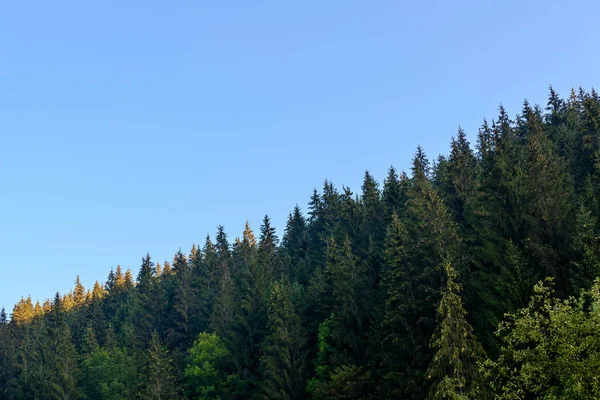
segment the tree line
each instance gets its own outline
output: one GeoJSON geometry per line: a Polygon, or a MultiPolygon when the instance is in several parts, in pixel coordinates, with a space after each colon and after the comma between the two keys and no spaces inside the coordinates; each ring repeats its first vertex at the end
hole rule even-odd
{"type": "Polygon", "coordinates": [[[247,222],[241,236],[231,240],[223,227],[187,253],[178,250],[171,262],[155,263],[145,254],[135,279],[131,271],[111,270],[105,282],[86,289],[77,278],[71,291],[40,303],[25,297],[14,306],[9,320],[4,308],[0,314],[0,399],[532,399],[600,399],[600,270],[600,99],[596,91],[577,90],[563,99],[551,88],[545,108],[524,102],[521,112],[511,118],[501,105],[497,118],[483,122],[474,147],[460,128],[451,141],[449,155],[430,160],[422,147],[417,148],[409,175],[391,168],[381,184],[367,171],[359,192],[325,181],[321,190],[314,190],[305,213],[297,205],[289,215],[281,241],[266,215],[256,236],[247,222]]]}

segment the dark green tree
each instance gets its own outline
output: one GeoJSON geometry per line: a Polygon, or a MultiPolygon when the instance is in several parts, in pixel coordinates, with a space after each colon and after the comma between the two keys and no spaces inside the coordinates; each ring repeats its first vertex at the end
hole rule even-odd
{"type": "Polygon", "coordinates": [[[305,353],[306,336],[298,315],[290,299],[289,288],[283,282],[276,282],[273,286],[269,306],[269,335],[265,340],[262,361],[263,380],[262,391],[262,397],[266,399],[298,399],[303,397],[305,385],[305,353]]]}
{"type": "Polygon", "coordinates": [[[468,323],[460,294],[461,288],[457,281],[456,273],[450,264],[446,262],[445,266],[446,278],[446,287],[443,293],[438,309],[438,326],[431,343],[432,347],[436,352],[428,368],[427,376],[433,383],[430,390],[432,399],[469,399],[473,397],[473,390],[479,382],[479,369],[478,362],[483,361],[485,352],[474,335],[472,326],[468,323]]]}

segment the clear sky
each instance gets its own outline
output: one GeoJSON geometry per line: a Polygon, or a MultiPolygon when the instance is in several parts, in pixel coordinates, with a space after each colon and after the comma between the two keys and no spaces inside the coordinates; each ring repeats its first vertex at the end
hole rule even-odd
{"type": "Polygon", "coordinates": [[[600,3],[596,1],[311,1],[55,1],[4,1],[0,6],[0,302],[9,310],[22,295],[42,300],[70,289],[77,273],[87,287],[119,264],[137,273],[141,258],[148,250],[156,260],[170,259],[179,246],[186,251],[223,223],[231,239],[240,234],[246,219],[257,232],[264,213],[270,214],[280,236],[288,213],[297,202],[304,209],[313,188],[327,178],[358,191],[366,168],[382,181],[390,164],[406,170],[418,143],[432,156],[447,152],[450,139],[460,124],[473,141],[484,116],[493,118],[501,101],[514,116],[526,96],[530,102],[544,104],[550,83],[564,96],[572,86],[599,87],[600,3]]]}

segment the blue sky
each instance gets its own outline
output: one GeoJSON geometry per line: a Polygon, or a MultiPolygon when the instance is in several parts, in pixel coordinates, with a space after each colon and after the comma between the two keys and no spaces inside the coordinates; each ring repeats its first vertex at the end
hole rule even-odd
{"type": "Polygon", "coordinates": [[[0,7],[0,304],[11,308],[22,295],[42,299],[70,289],[77,273],[87,287],[119,264],[137,271],[142,257],[148,250],[156,260],[170,259],[179,246],[186,251],[222,223],[232,239],[240,234],[247,219],[256,232],[265,213],[270,214],[280,236],[288,213],[296,203],[304,207],[311,193],[326,178],[358,190],[366,168],[382,181],[390,164],[406,170],[418,143],[432,156],[447,152],[450,139],[460,124],[473,141],[484,116],[493,118],[501,101],[514,116],[524,100],[544,104],[550,83],[564,96],[572,86],[597,87],[600,56],[598,50],[600,4],[595,1],[410,2],[390,1],[221,1],[217,2],[165,1],[56,1],[50,2],[4,2],[0,7]]]}

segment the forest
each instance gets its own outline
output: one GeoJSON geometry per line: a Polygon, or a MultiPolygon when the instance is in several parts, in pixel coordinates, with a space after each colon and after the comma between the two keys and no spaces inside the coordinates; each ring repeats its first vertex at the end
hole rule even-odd
{"type": "Polygon", "coordinates": [[[449,154],[430,160],[423,148],[417,147],[409,172],[398,171],[392,167],[380,183],[367,171],[359,191],[327,181],[312,193],[306,211],[297,206],[290,212],[284,232],[276,232],[267,215],[255,233],[247,222],[240,237],[229,236],[223,227],[187,252],[177,251],[171,262],[154,262],[149,253],[142,257],[138,271],[111,269],[105,281],[86,289],[76,277],[73,289],[40,302],[24,297],[11,310],[0,313],[0,399],[355,399],[600,399],[600,167],[600,98],[595,90],[574,89],[565,99],[551,88],[544,107],[527,103],[513,117],[500,105],[497,117],[483,121],[473,145],[461,129],[451,138],[449,154]]]}

